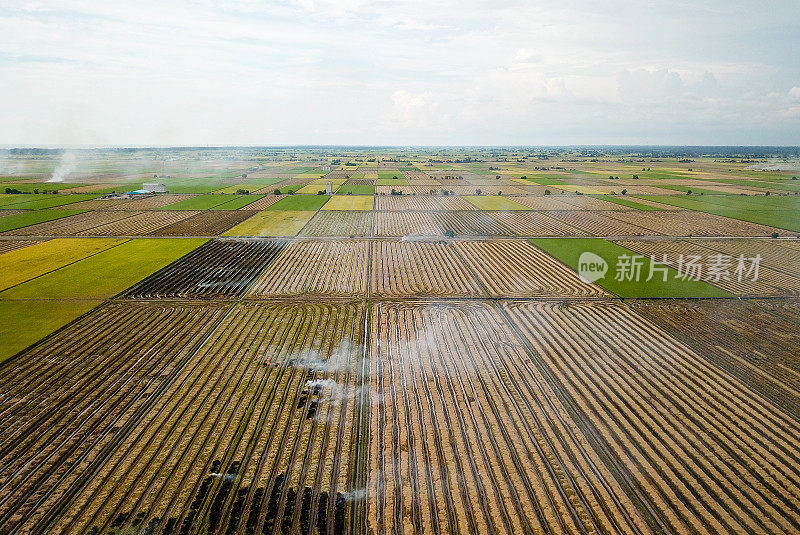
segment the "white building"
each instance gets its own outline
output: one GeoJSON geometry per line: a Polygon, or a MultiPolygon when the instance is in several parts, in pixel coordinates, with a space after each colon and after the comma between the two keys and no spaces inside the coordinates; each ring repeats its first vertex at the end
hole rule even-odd
{"type": "Polygon", "coordinates": [[[155,193],[166,193],[167,191],[165,184],[155,183],[144,183],[142,189],[155,193]]]}

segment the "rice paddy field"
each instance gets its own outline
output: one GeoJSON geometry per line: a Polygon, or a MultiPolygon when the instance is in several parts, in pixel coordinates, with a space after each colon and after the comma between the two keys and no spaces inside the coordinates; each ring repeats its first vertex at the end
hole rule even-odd
{"type": "Polygon", "coordinates": [[[473,534],[775,534],[800,532],[800,160],[762,152],[699,152],[684,148],[370,149],[339,148],[148,149],[86,152],[63,183],[48,182],[60,152],[18,150],[9,155],[16,173],[0,177],[8,192],[0,199],[0,534],[473,534]],[[125,194],[155,180],[164,184],[168,193],[125,194]]]}

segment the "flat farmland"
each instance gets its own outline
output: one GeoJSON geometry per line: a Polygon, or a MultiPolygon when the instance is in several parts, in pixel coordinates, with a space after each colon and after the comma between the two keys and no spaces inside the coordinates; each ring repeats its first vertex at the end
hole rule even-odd
{"type": "Polygon", "coordinates": [[[426,242],[410,240],[389,241],[385,240],[373,243],[372,290],[377,296],[406,297],[433,297],[478,296],[483,294],[481,287],[462,260],[457,251],[451,244],[444,242],[426,242]]]}
{"type": "Polygon", "coordinates": [[[376,533],[391,533],[407,526],[417,532],[472,533],[513,533],[607,531],[646,532],[648,528],[632,503],[563,409],[542,373],[524,356],[525,349],[496,311],[485,305],[461,303],[417,306],[381,304],[375,306],[370,375],[375,384],[375,401],[372,405],[370,427],[370,491],[373,495],[367,506],[367,530],[376,533]]]}
{"type": "Polygon", "coordinates": [[[548,370],[552,380],[591,435],[608,452],[610,464],[626,475],[626,491],[649,509],[653,521],[669,532],[748,530],[763,532],[793,532],[800,516],[795,444],[798,423],[763,401],[685,345],[639,317],[624,305],[608,303],[604,304],[539,304],[509,305],[508,313],[548,370]]]}
{"type": "Polygon", "coordinates": [[[238,225],[223,233],[226,236],[261,236],[270,237],[295,236],[311,220],[315,213],[314,211],[266,210],[257,213],[238,225]]]}
{"type": "Polygon", "coordinates": [[[233,239],[210,241],[130,288],[126,293],[127,297],[144,298],[210,298],[242,295],[285,246],[284,242],[272,241],[233,239]]]}
{"type": "Polygon", "coordinates": [[[300,234],[302,236],[314,236],[321,237],[328,236],[355,237],[370,236],[372,231],[374,217],[372,212],[366,211],[350,211],[328,210],[319,210],[303,229],[300,234]]]}
{"type": "Polygon", "coordinates": [[[59,162],[55,151],[22,149],[9,152],[8,192],[0,200],[0,290],[0,534],[274,535],[485,534],[779,534],[800,532],[800,238],[791,228],[799,206],[790,170],[796,159],[737,154],[700,155],[700,148],[546,147],[331,147],[168,148],[84,151],[74,183],[45,183],[59,162]],[[131,198],[115,195],[154,180],[170,192],[131,198]],[[318,195],[330,179],[337,193],[318,195]]]}
{"type": "Polygon", "coordinates": [[[366,290],[366,267],[368,263],[369,242],[357,240],[327,241],[310,241],[305,240],[291,242],[265,270],[249,291],[250,296],[289,295],[299,296],[306,295],[352,297],[363,296],[366,290]]]}

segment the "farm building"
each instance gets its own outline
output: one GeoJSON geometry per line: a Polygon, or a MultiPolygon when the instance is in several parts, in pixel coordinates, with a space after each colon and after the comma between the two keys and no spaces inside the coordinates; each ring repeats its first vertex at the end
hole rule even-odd
{"type": "Polygon", "coordinates": [[[142,189],[152,193],[167,193],[166,185],[159,183],[144,183],[142,189]]]}

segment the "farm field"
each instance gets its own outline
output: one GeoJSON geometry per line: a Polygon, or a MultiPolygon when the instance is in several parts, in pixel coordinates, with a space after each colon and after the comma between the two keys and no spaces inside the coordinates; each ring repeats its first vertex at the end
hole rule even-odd
{"type": "Polygon", "coordinates": [[[294,236],[314,217],[315,211],[283,210],[274,210],[270,208],[257,213],[224,233],[225,236],[264,236],[269,237],[294,236]]]}
{"type": "Polygon", "coordinates": [[[792,167],[800,158],[692,152],[693,148],[660,148],[657,154],[634,148],[364,148],[331,146],[108,150],[88,152],[69,182],[47,184],[58,154],[21,149],[8,156],[15,175],[2,178],[10,192],[0,200],[0,533],[300,535],[463,534],[779,534],[800,532],[800,241],[792,167]],[[165,183],[168,193],[115,196],[152,180],[165,183]],[[319,195],[329,180],[336,194],[319,195]]]}

